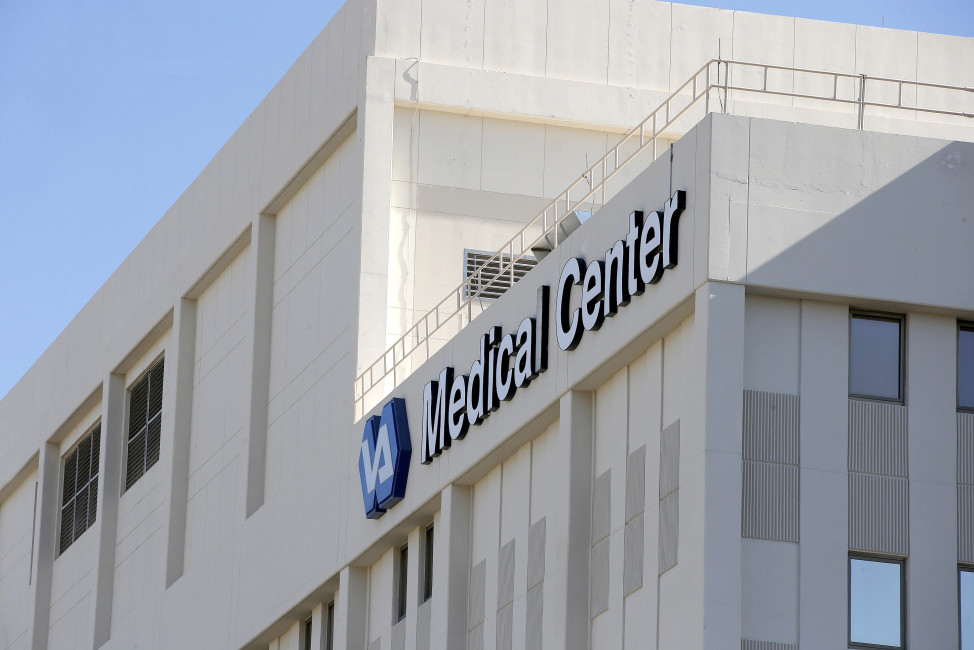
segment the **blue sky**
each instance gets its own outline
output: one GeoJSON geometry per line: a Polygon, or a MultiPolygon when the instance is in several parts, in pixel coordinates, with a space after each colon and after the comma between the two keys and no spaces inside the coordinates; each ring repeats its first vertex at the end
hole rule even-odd
{"type": "MultiPolygon", "coordinates": [[[[138,2],[115,0],[0,0],[0,337],[0,396],[5,395],[178,197],[326,24],[341,4],[335,0],[272,3],[237,0],[138,2]]],[[[820,0],[800,3],[765,0],[701,1],[692,4],[789,15],[959,35],[974,36],[974,2],[951,0],[936,3],[820,0]]]]}

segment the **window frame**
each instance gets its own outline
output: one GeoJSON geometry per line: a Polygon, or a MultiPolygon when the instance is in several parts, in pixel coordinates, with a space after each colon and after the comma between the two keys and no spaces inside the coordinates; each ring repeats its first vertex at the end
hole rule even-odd
{"type": "Polygon", "coordinates": [[[876,555],[854,552],[849,552],[847,566],[847,633],[848,647],[856,649],[889,650],[907,650],[907,600],[906,559],[901,557],[876,555]],[[900,566],[900,645],[893,645],[873,644],[853,641],[851,636],[852,620],[852,560],[894,564],[900,566]]]}
{"type": "Polygon", "coordinates": [[[966,405],[961,405],[960,384],[961,365],[960,348],[960,340],[962,332],[970,332],[974,336],[974,322],[959,320],[957,324],[956,355],[956,407],[958,412],[967,413],[974,413],[974,404],[966,405]]]}
{"type": "MultiPolygon", "coordinates": [[[[124,417],[125,435],[123,443],[124,455],[120,480],[121,484],[120,494],[123,495],[127,492],[145,476],[151,468],[157,464],[161,457],[161,430],[160,433],[160,457],[150,464],[148,463],[147,450],[143,456],[145,464],[140,475],[129,483],[128,478],[132,440],[131,431],[132,392],[144,380],[148,379],[151,372],[162,364],[162,385],[160,396],[159,416],[161,429],[161,419],[164,408],[165,362],[166,352],[162,352],[146,366],[144,370],[127,386],[126,393],[124,417]]],[[[147,418],[144,434],[146,442],[148,439],[149,425],[153,418],[147,418]]],[[[151,381],[146,396],[148,413],[148,407],[151,402],[151,394],[152,386],[151,381]]]]}
{"type": "Polygon", "coordinates": [[[851,308],[849,314],[849,323],[848,328],[849,342],[847,380],[849,387],[849,398],[867,401],[875,401],[893,404],[906,404],[906,316],[907,315],[851,308]],[[853,319],[859,319],[898,323],[899,327],[897,398],[893,398],[852,392],[852,372],[853,368],[852,359],[853,350],[852,341],[852,331],[853,319]]]}
{"type": "MultiPolygon", "coordinates": [[[[95,422],[60,456],[58,478],[58,493],[59,502],[57,512],[57,524],[55,534],[56,549],[55,560],[65,553],[85,532],[92,528],[97,519],[97,496],[100,479],[99,467],[95,465],[93,474],[89,474],[87,489],[94,489],[96,502],[96,515],[80,533],[72,529],[72,540],[67,545],[62,547],[61,536],[63,530],[65,501],[64,496],[66,465],[68,458],[78,451],[81,445],[98,431],[98,456],[100,464],[101,449],[100,447],[102,422],[100,418],[95,422]]],[[[76,500],[78,491],[77,484],[70,499],[76,500]]],[[[94,455],[94,446],[89,457],[90,462],[94,455]]]]}

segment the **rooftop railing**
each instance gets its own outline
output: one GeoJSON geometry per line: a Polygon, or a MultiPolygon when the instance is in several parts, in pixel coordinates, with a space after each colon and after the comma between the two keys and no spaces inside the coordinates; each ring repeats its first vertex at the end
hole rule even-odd
{"type": "Polygon", "coordinates": [[[749,115],[761,114],[761,107],[777,96],[774,117],[781,119],[783,109],[797,109],[799,121],[840,126],[855,117],[856,127],[863,130],[865,119],[900,119],[920,121],[922,116],[938,116],[943,119],[974,117],[974,89],[933,83],[717,59],[709,61],[553,200],[506,243],[404,333],[354,381],[355,417],[359,418],[439,348],[490,305],[482,299],[505,274],[515,283],[515,266],[536,247],[554,248],[566,237],[561,223],[576,210],[595,211],[632,179],[619,174],[639,156],[651,163],[657,156],[662,136],[679,136],[713,109],[749,115]],[[827,104],[839,109],[822,111],[827,104]]]}

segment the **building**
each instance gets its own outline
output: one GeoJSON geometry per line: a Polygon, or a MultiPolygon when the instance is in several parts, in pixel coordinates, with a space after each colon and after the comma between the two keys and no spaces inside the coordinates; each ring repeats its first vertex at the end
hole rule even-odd
{"type": "Polygon", "coordinates": [[[974,92],[974,40],[649,2],[507,4],[350,0],[180,199],[0,405],[0,648],[473,648],[737,648],[765,650],[871,647],[954,648],[974,641],[974,255],[974,92]]]}

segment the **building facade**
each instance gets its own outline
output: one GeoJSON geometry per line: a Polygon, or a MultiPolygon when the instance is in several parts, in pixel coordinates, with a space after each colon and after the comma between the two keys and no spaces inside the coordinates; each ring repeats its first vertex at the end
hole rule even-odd
{"type": "Polygon", "coordinates": [[[974,40],[651,2],[510,4],[351,0],[112,277],[0,405],[0,648],[369,648],[623,648],[781,650],[855,647],[974,648],[974,453],[974,92],[974,40]]]}

